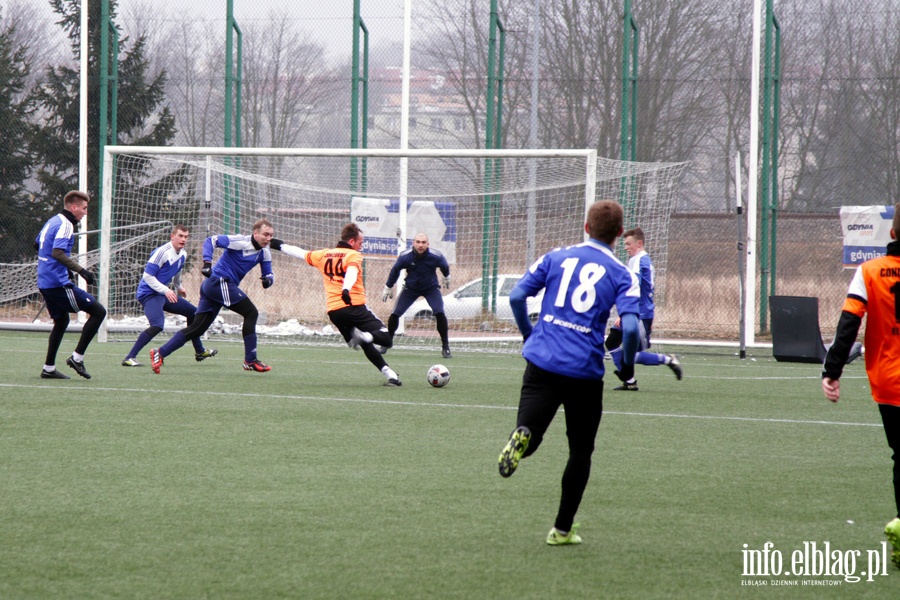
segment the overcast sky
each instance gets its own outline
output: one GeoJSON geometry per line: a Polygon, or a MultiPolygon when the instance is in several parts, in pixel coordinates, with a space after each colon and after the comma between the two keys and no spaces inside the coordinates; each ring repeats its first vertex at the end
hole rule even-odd
{"type": "MultiPolygon", "coordinates": [[[[274,16],[285,15],[311,34],[314,39],[323,43],[332,59],[350,55],[352,32],[353,0],[233,0],[234,14],[239,26],[246,27],[254,20],[269,20],[274,16]]],[[[151,23],[155,20],[172,19],[185,17],[203,20],[222,21],[223,35],[227,0],[118,0],[119,23],[127,30],[135,18],[151,23]]],[[[396,42],[402,41],[404,0],[360,0],[361,15],[370,33],[370,48],[385,41],[396,42]]],[[[3,13],[11,5],[19,3],[34,4],[44,8],[42,18],[47,19],[47,26],[59,30],[53,23],[58,19],[50,7],[49,0],[0,0],[3,13]]],[[[415,16],[415,0],[412,9],[415,16]]]]}
{"type": "MultiPolygon", "coordinates": [[[[353,0],[233,0],[234,14],[239,26],[246,27],[254,20],[269,20],[274,16],[286,15],[325,46],[332,58],[351,55],[353,0]]],[[[360,13],[370,33],[370,47],[385,41],[402,41],[404,0],[360,0],[360,13]]],[[[222,20],[223,24],[226,17],[227,0],[130,0],[119,0],[120,15],[124,18],[141,7],[152,6],[156,14],[180,15],[186,13],[201,19],[222,20]]]]}

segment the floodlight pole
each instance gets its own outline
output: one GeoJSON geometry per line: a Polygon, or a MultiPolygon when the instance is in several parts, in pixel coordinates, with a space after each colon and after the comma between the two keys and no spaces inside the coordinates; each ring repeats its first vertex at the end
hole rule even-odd
{"type": "Polygon", "coordinates": [[[757,247],[758,184],[759,170],[759,104],[760,70],[761,0],[753,0],[753,10],[751,87],[749,168],[748,176],[747,213],[747,266],[745,319],[750,325],[747,344],[754,344],[755,335],[757,247]]]}
{"type": "MultiPolygon", "coordinates": [[[[409,120],[411,61],[411,0],[404,0],[402,68],[401,79],[401,88],[400,151],[408,151],[409,143],[409,120]]],[[[398,227],[397,236],[398,240],[397,251],[398,256],[406,249],[408,237],[407,226],[408,170],[408,158],[404,155],[400,160],[400,190],[398,202],[398,227]]],[[[401,334],[405,332],[405,317],[401,315],[397,332],[401,334]]],[[[405,271],[401,271],[401,279],[397,284],[399,290],[405,277],[405,271]]]]}
{"type": "MultiPolygon", "coordinates": [[[[79,111],[80,115],[79,130],[79,164],[78,189],[88,194],[88,121],[89,117],[88,110],[89,43],[88,3],[83,1],[81,5],[80,24],[80,84],[79,111]]],[[[88,250],[86,236],[81,236],[78,245],[78,252],[81,261],[86,261],[85,257],[88,250]]],[[[88,229],[88,224],[86,216],[79,222],[79,228],[82,233],[88,229]]],[[[80,288],[85,289],[87,284],[79,274],[78,283],[80,288]]],[[[84,319],[84,314],[80,312],[78,316],[81,323],[84,319]]],[[[83,267],[86,262],[82,262],[83,267]]]]}
{"type": "Polygon", "coordinates": [[[737,226],[738,272],[739,282],[739,303],[740,307],[739,326],[739,355],[740,359],[746,359],[746,321],[745,308],[746,302],[745,279],[745,275],[743,267],[744,244],[743,231],[743,211],[741,191],[741,157],[739,151],[735,157],[734,163],[735,175],[735,191],[737,226]]]}
{"type": "MultiPolygon", "coordinates": [[[[540,0],[534,0],[534,12],[532,30],[531,68],[532,73],[529,140],[529,148],[537,148],[538,122],[539,72],[540,38],[540,0]]],[[[530,161],[529,166],[529,192],[527,201],[526,220],[526,262],[523,266],[527,268],[535,260],[536,234],[536,202],[537,166],[536,161],[530,161]]]]}

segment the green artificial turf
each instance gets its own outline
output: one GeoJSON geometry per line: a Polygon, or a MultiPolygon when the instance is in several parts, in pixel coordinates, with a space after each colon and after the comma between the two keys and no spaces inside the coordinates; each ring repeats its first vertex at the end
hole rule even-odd
{"type": "Polygon", "coordinates": [[[294,348],[260,341],[260,358],[273,367],[270,373],[243,372],[241,345],[209,341],[221,354],[197,364],[188,348],[167,358],[161,373],[119,366],[127,344],[92,344],[85,361],[93,379],[81,379],[63,364],[76,339],[72,333],[64,341],[58,365],[72,380],[40,380],[47,334],[4,332],[0,342],[0,598],[711,598],[786,596],[900,598],[900,570],[851,584],[842,577],[744,576],[745,553],[771,542],[786,560],[807,541],[861,554],[855,573],[866,570],[867,551],[881,548],[883,526],[893,515],[890,453],[860,362],[849,366],[842,381],[844,397],[836,406],[822,398],[818,365],[776,363],[764,349],[741,361],[730,351],[680,349],[686,378],[678,383],[666,367],[638,367],[639,393],[615,393],[609,380],[591,479],[577,517],[584,543],[576,547],[548,547],[543,541],[555,517],[566,454],[564,420],[558,416],[538,453],[523,461],[512,479],[499,478],[496,459],[513,427],[524,361],[518,356],[457,352],[447,361],[438,352],[390,351],[386,357],[405,383],[401,388],[382,387],[383,377],[358,353],[344,347],[294,348]],[[428,366],[447,363],[452,379],[445,389],[432,389],[424,380],[428,366]],[[804,585],[812,581],[841,582],[832,587],[804,585]]]}

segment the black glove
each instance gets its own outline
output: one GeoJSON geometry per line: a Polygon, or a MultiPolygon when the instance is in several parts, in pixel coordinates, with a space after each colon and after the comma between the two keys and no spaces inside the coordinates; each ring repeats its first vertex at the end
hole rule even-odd
{"type": "Polygon", "coordinates": [[[341,293],[341,298],[345,304],[350,305],[352,304],[350,295],[350,291],[347,289],[343,289],[341,293]]]}
{"type": "Polygon", "coordinates": [[[33,244],[33,249],[34,247],[35,251],[39,251],[40,247],[38,242],[36,240],[33,244]]]}
{"type": "Polygon", "coordinates": [[[84,268],[81,268],[78,273],[85,281],[89,285],[93,285],[95,282],[95,278],[93,274],[89,271],[84,268]]]}
{"type": "Polygon", "coordinates": [[[284,243],[283,240],[278,239],[273,237],[270,241],[269,245],[271,249],[278,250],[280,251],[283,243],[284,243]]]}
{"type": "Polygon", "coordinates": [[[201,271],[204,277],[209,278],[211,275],[211,271],[212,267],[211,262],[205,261],[204,262],[201,271]]]}
{"type": "Polygon", "coordinates": [[[622,382],[626,382],[634,378],[634,364],[628,365],[623,365],[621,371],[617,370],[616,369],[615,374],[622,382]]]}
{"type": "Polygon", "coordinates": [[[260,278],[262,282],[262,286],[265,290],[270,287],[274,284],[274,274],[269,274],[260,278]]]}

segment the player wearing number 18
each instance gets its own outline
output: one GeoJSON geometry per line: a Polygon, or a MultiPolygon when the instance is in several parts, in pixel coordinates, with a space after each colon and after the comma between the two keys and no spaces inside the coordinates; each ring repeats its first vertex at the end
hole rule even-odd
{"type": "Polygon", "coordinates": [[[546,540],[549,545],[581,544],[574,519],[590,475],[591,459],[602,414],[605,327],[613,305],[621,317],[622,333],[622,367],[617,374],[623,382],[633,375],[635,355],[639,341],[638,321],[640,292],[638,281],[614,255],[612,247],[623,231],[623,210],[616,202],[600,201],[590,207],[584,228],[591,238],[583,243],[549,252],[534,263],[512,291],[509,302],[524,340],[523,355],[527,362],[520,395],[516,426],[499,458],[500,476],[511,477],[521,459],[535,453],[561,404],[564,408],[569,455],[562,479],[562,493],[554,525],[546,540]],[[533,328],[528,316],[526,299],[538,295],[541,289],[545,289],[539,319],[533,328]]]}
{"type": "Polygon", "coordinates": [[[341,239],[335,248],[312,251],[308,251],[277,239],[272,239],[272,248],[299,259],[316,268],[322,273],[326,296],[326,308],[329,318],[338,329],[349,346],[355,349],[362,348],[367,358],[385,377],[387,386],[402,386],[398,375],[389,366],[375,344],[388,348],[392,346],[392,338],[384,324],[366,305],[366,294],[363,282],[363,256],[360,252],[365,236],[356,224],[349,223],[342,228],[341,239]]]}

